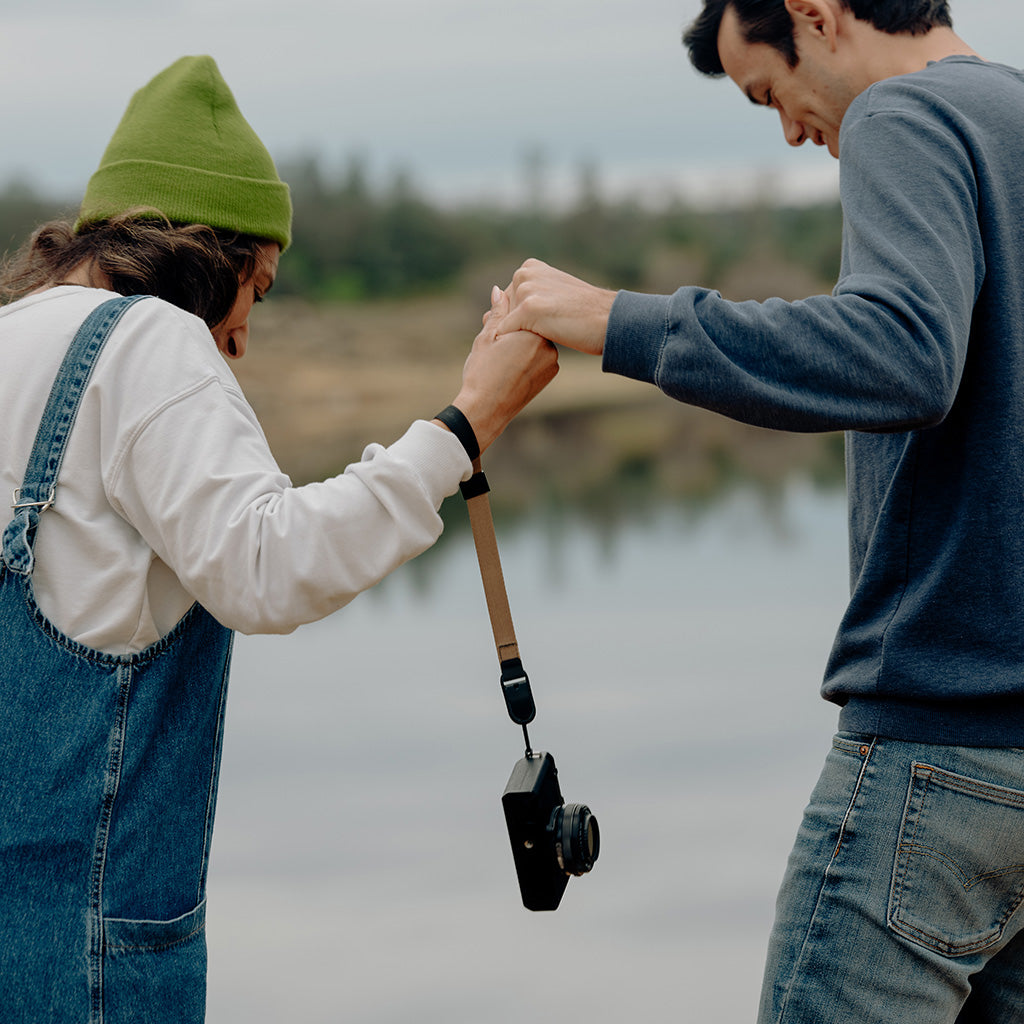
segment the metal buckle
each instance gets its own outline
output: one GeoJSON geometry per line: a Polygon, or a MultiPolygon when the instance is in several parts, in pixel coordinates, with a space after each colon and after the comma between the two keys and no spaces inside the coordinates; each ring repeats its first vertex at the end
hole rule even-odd
{"type": "Polygon", "coordinates": [[[21,488],[16,488],[13,493],[11,509],[17,511],[26,508],[36,508],[40,514],[53,506],[55,497],[55,487],[51,487],[49,495],[45,501],[37,502],[20,502],[21,488]]]}

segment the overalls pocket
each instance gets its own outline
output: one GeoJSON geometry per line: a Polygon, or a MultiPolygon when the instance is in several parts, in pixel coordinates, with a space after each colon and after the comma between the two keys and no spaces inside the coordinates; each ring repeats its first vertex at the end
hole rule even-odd
{"type": "Polygon", "coordinates": [[[207,954],[205,932],[205,901],[194,910],[169,922],[105,918],[103,924],[103,964],[104,1024],[136,1024],[141,1020],[160,1024],[202,1024],[205,1015],[207,954]]]}
{"type": "Polygon", "coordinates": [[[889,925],[898,934],[947,956],[963,956],[995,946],[1002,940],[1007,924],[1024,900],[1024,792],[965,777],[925,764],[914,762],[896,856],[888,911],[889,925]]]}

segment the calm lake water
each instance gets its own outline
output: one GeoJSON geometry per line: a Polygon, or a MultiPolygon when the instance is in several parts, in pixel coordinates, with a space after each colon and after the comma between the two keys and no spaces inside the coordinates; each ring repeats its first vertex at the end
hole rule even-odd
{"type": "Polygon", "coordinates": [[[238,638],[210,883],[210,1024],[259,1021],[509,1024],[527,1019],[565,1024],[664,1019],[726,1024],[753,1021],[775,893],[802,810],[830,742],[837,712],[816,695],[846,591],[844,496],[796,481],[769,499],[741,486],[713,505],[653,504],[609,528],[567,509],[532,514],[497,532],[518,638],[538,706],[532,745],[555,754],[565,800],[588,803],[601,822],[602,853],[592,874],[572,880],[556,913],[532,914],[521,907],[500,801],[509,773],[522,752],[522,732],[507,719],[471,536],[463,529],[334,616],[287,637],[238,638]]]}

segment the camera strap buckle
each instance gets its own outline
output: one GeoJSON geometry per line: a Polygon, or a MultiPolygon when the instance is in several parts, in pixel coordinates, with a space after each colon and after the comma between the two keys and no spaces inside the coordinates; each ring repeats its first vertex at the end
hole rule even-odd
{"type": "Polygon", "coordinates": [[[536,710],[529,679],[522,665],[521,659],[517,657],[501,662],[501,685],[507,709],[510,717],[515,724],[526,725],[534,719],[536,710]]]}
{"type": "Polygon", "coordinates": [[[468,511],[484,589],[485,596],[501,670],[501,687],[509,715],[513,722],[523,727],[528,754],[531,746],[525,726],[535,718],[536,710],[528,676],[523,667],[516,638],[499,555],[488,493],[489,487],[478,456],[473,462],[473,476],[461,487],[468,511]]]}

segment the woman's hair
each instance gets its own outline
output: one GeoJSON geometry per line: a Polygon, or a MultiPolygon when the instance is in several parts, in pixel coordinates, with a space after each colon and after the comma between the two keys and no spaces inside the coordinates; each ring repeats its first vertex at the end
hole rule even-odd
{"type": "MultiPolygon", "coordinates": [[[[795,67],[798,61],[793,32],[793,24],[783,0],[705,0],[701,13],[684,34],[683,41],[689,52],[691,63],[700,73],[717,77],[725,74],[718,53],[717,38],[724,11],[731,6],[736,12],[747,43],[767,43],[779,51],[791,67],[795,67]]],[[[947,0],[840,0],[841,6],[860,20],[868,22],[880,31],[891,34],[907,33],[913,35],[925,34],[935,27],[953,27],[947,0]]]]}
{"type": "Polygon", "coordinates": [[[131,211],[118,217],[82,226],[77,234],[67,221],[52,221],[38,228],[26,244],[0,270],[0,302],[11,302],[31,292],[57,283],[84,263],[115,292],[124,295],[154,295],[200,317],[211,329],[227,317],[236,299],[240,285],[255,273],[261,247],[271,243],[263,239],[199,225],[176,225],[147,211],[131,211]]]}

